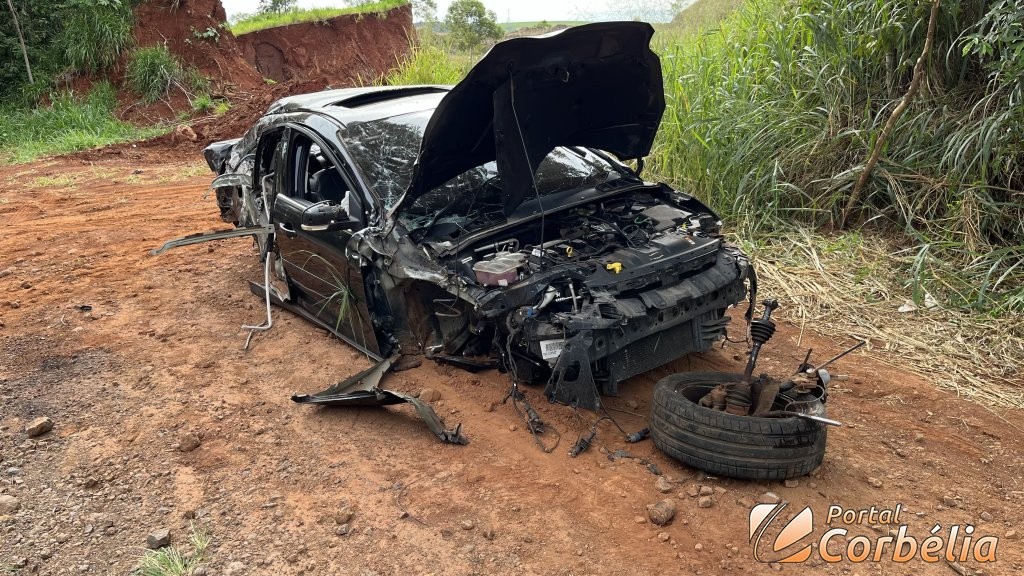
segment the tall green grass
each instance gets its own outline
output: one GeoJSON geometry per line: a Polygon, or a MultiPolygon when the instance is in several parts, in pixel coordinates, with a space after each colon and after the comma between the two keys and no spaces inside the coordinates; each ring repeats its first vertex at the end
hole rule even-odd
{"type": "Polygon", "coordinates": [[[335,17],[348,14],[361,14],[382,13],[409,3],[409,0],[380,0],[373,2],[361,3],[355,6],[344,8],[298,8],[279,13],[271,13],[247,15],[230,25],[231,32],[236,36],[263,29],[305,22],[322,22],[335,17]]]}
{"type": "MultiPolygon", "coordinates": [[[[660,33],[656,39],[664,70],[667,107],[651,163],[655,173],[710,201],[749,236],[771,234],[796,223],[821,227],[833,226],[876,138],[909,84],[912,68],[924,44],[929,4],[893,1],[859,0],[855,2],[752,0],[713,29],[697,34],[660,33]]],[[[1021,79],[989,76],[983,59],[972,54],[964,39],[978,30],[984,2],[944,2],[924,88],[895,128],[858,210],[863,225],[902,236],[908,254],[915,255],[907,281],[919,298],[927,289],[954,305],[1000,311],[1024,309],[1024,199],[1020,191],[1024,178],[1024,113],[1008,87],[1021,79]]]]}
{"type": "Polygon", "coordinates": [[[68,93],[54,94],[49,105],[32,109],[0,107],[0,162],[13,163],[29,161],[39,156],[77,151],[118,142],[152,137],[165,132],[166,128],[158,126],[141,128],[117,119],[114,114],[117,104],[115,89],[108,83],[104,82],[96,85],[86,97],[79,99],[68,93]]]}
{"type": "Polygon", "coordinates": [[[68,5],[62,32],[58,39],[65,60],[64,64],[79,72],[92,73],[105,70],[114,64],[122,52],[134,41],[132,31],[134,19],[129,0],[72,0],[68,5]]]}

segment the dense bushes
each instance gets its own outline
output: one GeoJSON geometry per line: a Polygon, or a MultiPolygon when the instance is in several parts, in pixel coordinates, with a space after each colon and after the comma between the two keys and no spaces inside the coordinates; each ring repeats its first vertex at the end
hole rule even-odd
{"type": "MultiPolygon", "coordinates": [[[[820,226],[835,225],[873,144],[910,83],[913,67],[924,45],[931,2],[894,0],[804,1],[751,0],[713,31],[699,36],[659,35],[668,105],[653,160],[655,171],[704,197],[750,233],[766,232],[796,222],[820,226]]],[[[943,1],[922,87],[896,125],[864,194],[855,207],[858,222],[898,231],[918,254],[910,283],[944,295],[956,305],[1024,309],[1024,196],[1024,109],[1021,105],[1023,9],[1014,2],[943,1]]]]}

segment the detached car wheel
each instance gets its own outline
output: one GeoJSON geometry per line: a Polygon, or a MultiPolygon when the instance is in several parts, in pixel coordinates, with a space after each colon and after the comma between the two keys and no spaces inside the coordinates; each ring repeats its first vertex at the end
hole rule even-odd
{"type": "Polygon", "coordinates": [[[743,479],[780,480],[805,475],[822,464],[826,443],[826,426],[797,417],[769,418],[735,415],[701,406],[697,402],[717,385],[737,381],[743,376],[713,372],[693,372],[669,375],[657,383],[654,392],[649,426],[653,442],[661,450],[682,463],[715,474],[743,479]]]}

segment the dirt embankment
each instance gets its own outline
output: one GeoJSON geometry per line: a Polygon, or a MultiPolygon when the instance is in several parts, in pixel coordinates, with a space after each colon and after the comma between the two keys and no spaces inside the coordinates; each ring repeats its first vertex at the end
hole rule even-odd
{"type": "Polygon", "coordinates": [[[164,43],[185,65],[193,67],[227,91],[256,89],[263,85],[261,77],[242,55],[240,44],[226,26],[227,16],[220,0],[179,0],[175,9],[169,0],[156,0],[142,3],[134,9],[136,20],[134,35],[136,46],[143,47],[164,43]]]}
{"type": "Polygon", "coordinates": [[[371,14],[343,15],[323,21],[308,22],[259,30],[242,35],[237,38],[246,59],[265,77],[280,82],[321,78],[344,84],[361,81],[369,82],[381,76],[396,64],[396,59],[409,53],[411,41],[416,36],[410,4],[406,4],[386,12],[371,14]]]}

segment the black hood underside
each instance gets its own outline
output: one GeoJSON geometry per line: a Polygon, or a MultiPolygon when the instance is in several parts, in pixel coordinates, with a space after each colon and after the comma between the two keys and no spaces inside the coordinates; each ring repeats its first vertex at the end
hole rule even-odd
{"type": "Polygon", "coordinates": [[[557,146],[582,146],[607,151],[622,159],[642,158],[649,153],[665,107],[660,61],[648,46],[654,31],[649,24],[638,22],[604,22],[574,27],[548,36],[515,38],[495,45],[442,100],[427,124],[409,188],[401,204],[408,203],[471,168],[496,160],[502,183],[505,215],[511,214],[525,199],[534,195],[533,177],[541,161],[557,146]]]}

